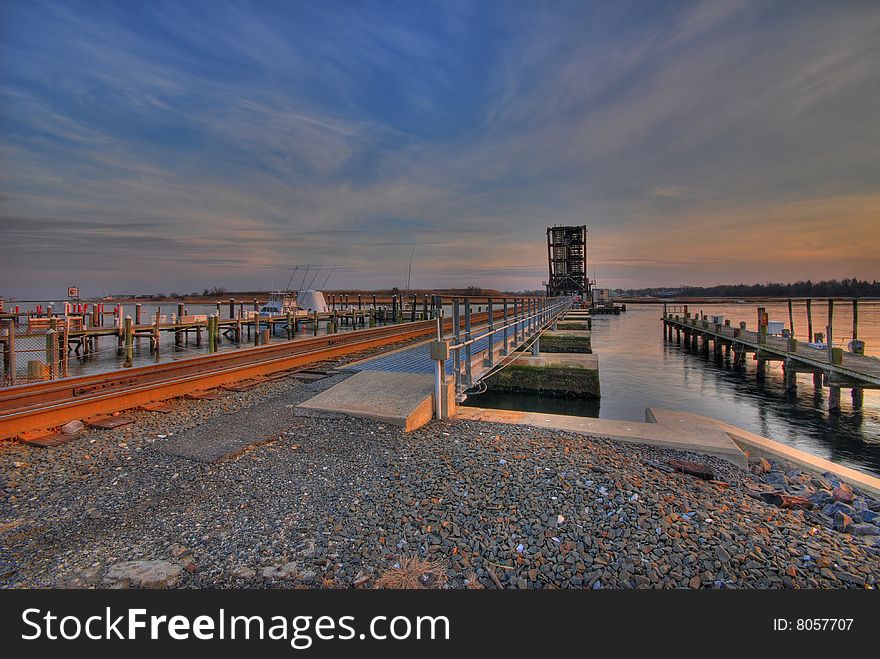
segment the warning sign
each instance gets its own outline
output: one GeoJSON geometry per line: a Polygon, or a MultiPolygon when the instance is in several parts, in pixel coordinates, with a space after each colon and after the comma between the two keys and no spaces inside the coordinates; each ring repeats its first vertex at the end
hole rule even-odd
{"type": "Polygon", "coordinates": [[[68,287],[68,297],[71,298],[79,298],[79,292],[78,287],[68,287]]]}

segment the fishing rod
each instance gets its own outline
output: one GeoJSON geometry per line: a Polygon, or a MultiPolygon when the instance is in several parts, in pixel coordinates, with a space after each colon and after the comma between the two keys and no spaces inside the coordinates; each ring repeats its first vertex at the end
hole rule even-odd
{"type": "Polygon", "coordinates": [[[328,282],[333,273],[334,273],[337,266],[333,266],[330,272],[325,280],[322,285],[322,290],[325,289],[328,282]]]}
{"type": "Polygon", "coordinates": [[[314,275],[310,281],[309,284],[308,289],[312,289],[312,285],[320,272],[324,264],[320,264],[317,269],[314,275]]]}
{"type": "Polygon", "coordinates": [[[309,270],[311,266],[310,264],[307,264],[304,274],[299,287],[298,290],[299,291],[305,290],[303,289],[303,285],[305,282],[305,280],[308,275],[309,270]]]}
{"type": "Polygon", "coordinates": [[[287,285],[286,292],[290,292],[290,286],[295,275],[299,267],[298,263],[293,270],[290,277],[287,285]]]}

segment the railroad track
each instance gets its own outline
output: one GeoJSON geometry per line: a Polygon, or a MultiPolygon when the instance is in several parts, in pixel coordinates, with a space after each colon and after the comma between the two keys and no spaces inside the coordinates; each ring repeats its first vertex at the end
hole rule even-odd
{"type": "MultiPolygon", "coordinates": [[[[403,341],[436,335],[436,320],[428,320],[411,323],[353,331],[206,355],[110,372],[17,386],[0,389],[0,440],[14,437],[24,432],[53,428],[73,420],[108,414],[223,386],[403,341]]],[[[474,322],[486,322],[488,313],[473,315],[474,322]]],[[[445,320],[445,332],[452,328],[452,320],[445,320]]]]}

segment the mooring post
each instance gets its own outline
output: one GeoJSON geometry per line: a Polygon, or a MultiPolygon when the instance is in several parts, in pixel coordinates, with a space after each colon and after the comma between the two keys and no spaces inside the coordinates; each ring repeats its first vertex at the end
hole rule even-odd
{"type": "Polygon", "coordinates": [[[425,294],[423,302],[423,307],[422,320],[426,320],[429,319],[428,310],[429,298],[428,294],[425,294]]]}
{"type": "Polygon", "coordinates": [[[216,350],[216,341],[214,329],[214,325],[216,317],[213,315],[209,315],[207,324],[208,342],[208,352],[213,354],[216,350]]]}
{"type": "Polygon", "coordinates": [[[128,367],[132,366],[133,356],[133,325],[131,315],[125,317],[125,341],[126,359],[125,366],[128,367]]]}
{"type": "Polygon", "coordinates": [[[9,378],[10,384],[14,385],[16,380],[16,359],[15,336],[15,319],[7,320],[7,339],[4,348],[4,361],[6,372],[9,378]]]}
{"type": "Polygon", "coordinates": [[[852,339],[857,341],[858,337],[858,314],[859,310],[858,305],[858,298],[853,298],[852,303],[852,317],[853,321],[852,332],[852,339]]]}
{"type": "Polygon", "coordinates": [[[415,322],[416,317],[417,295],[413,294],[412,296],[411,305],[410,322],[415,322]]]}
{"type": "Polygon", "coordinates": [[[766,316],[765,307],[758,307],[757,314],[758,312],[758,343],[762,345],[766,344],[766,339],[767,323],[766,316]]]}
{"type": "Polygon", "coordinates": [[[318,334],[318,322],[319,324],[318,316],[318,312],[319,311],[315,310],[313,319],[314,323],[314,331],[313,333],[316,337],[318,334]]]}
{"type": "Polygon", "coordinates": [[[791,338],[795,338],[795,332],[794,328],[793,315],[792,301],[789,297],[788,301],[789,325],[789,329],[791,338]]]}
{"type": "Polygon", "coordinates": [[[156,311],[153,328],[152,347],[154,352],[158,353],[160,348],[160,318],[161,308],[157,306],[156,311]]]}
{"type": "Polygon", "coordinates": [[[840,386],[831,384],[829,388],[829,413],[834,414],[839,414],[841,409],[841,404],[840,400],[841,396],[840,386]]]}
{"type": "Polygon", "coordinates": [[[812,307],[812,300],[808,298],[806,301],[806,308],[808,328],[808,343],[811,343],[815,341],[815,338],[813,334],[812,307]]]}
{"type": "MultiPolygon", "coordinates": [[[[833,362],[833,317],[834,303],[833,299],[828,299],[828,311],[826,331],[827,353],[829,364],[829,368],[833,362]]],[[[839,402],[839,387],[838,389],[838,404],[839,402]]]]}
{"type": "Polygon", "coordinates": [[[230,297],[228,301],[229,313],[229,319],[232,319],[231,320],[235,318],[235,299],[231,297],[230,297]]]}
{"type": "Polygon", "coordinates": [[[49,379],[55,379],[57,370],[57,366],[55,357],[55,353],[57,350],[57,332],[54,327],[50,327],[46,334],[46,362],[49,372],[49,379]]]}
{"type": "Polygon", "coordinates": [[[259,307],[257,298],[253,298],[253,310],[255,311],[259,311],[259,307]]]}
{"type": "Polygon", "coordinates": [[[863,389],[855,387],[851,389],[852,405],[853,409],[857,410],[862,408],[864,396],[863,389]]]}
{"type": "Polygon", "coordinates": [[[286,330],[287,338],[289,341],[292,337],[291,326],[292,321],[291,318],[291,312],[288,310],[286,314],[286,330]]]}
{"type": "Polygon", "coordinates": [[[793,359],[788,358],[784,362],[784,375],[785,387],[787,391],[792,392],[796,391],[797,387],[796,366],[793,359]]]}
{"type": "Polygon", "coordinates": [[[140,325],[141,321],[141,303],[136,303],[135,306],[135,323],[136,325],[140,325]]]}

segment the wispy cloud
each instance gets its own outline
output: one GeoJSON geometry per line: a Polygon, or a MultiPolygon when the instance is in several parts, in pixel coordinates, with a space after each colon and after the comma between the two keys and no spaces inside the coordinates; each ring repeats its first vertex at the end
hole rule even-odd
{"type": "Polygon", "coordinates": [[[874,3],[795,3],[790,5],[725,2],[555,4],[552,12],[530,3],[507,3],[504,8],[466,3],[404,5],[218,2],[114,4],[11,1],[0,6],[0,237],[4,294],[48,294],[75,278],[85,290],[272,286],[292,263],[338,263],[337,286],[382,286],[402,283],[411,246],[416,246],[418,285],[478,284],[516,289],[537,286],[544,277],[544,226],[555,223],[586,223],[591,229],[590,261],[601,279],[618,284],[839,276],[877,276],[880,215],[880,90],[875,63],[880,60],[880,12],[874,3]]]}

